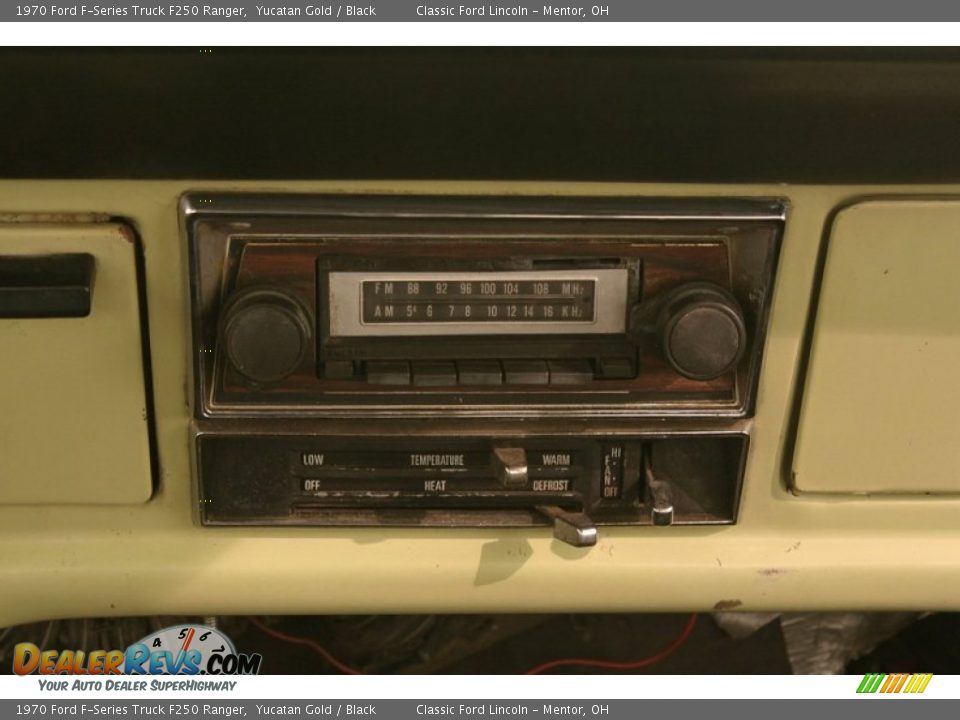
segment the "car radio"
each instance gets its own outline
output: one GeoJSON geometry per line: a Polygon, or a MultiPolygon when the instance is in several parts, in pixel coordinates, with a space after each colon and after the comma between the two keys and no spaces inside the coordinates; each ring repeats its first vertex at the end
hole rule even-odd
{"type": "Polygon", "coordinates": [[[193,309],[195,441],[201,520],[206,524],[511,526],[553,523],[557,537],[582,546],[596,540],[596,524],[730,523],[734,522],[785,208],[777,200],[709,200],[606,198],[478,198],[398,196],[280,196],[194,193],[183,198],[181,211],[189,249],[193,309]]]}

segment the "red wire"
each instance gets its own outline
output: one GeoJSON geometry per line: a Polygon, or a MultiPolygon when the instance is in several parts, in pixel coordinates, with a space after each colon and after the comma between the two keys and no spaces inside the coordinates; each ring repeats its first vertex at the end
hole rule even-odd
{"type": "Polygon", "coordinates": [[[261,631],[265,634],[275,638],[289,643],[308,647],[316,652],[329,664],[344,674],[353,675],[360,675],[364,673],[341,662],[322,646],[310,639],[288,635],[284,633],[269,627],[254,617],[248,617],[249,621],[261,631]]]}
{"type": "Polygon", "coordinates": [[[658,653],[636,661],[619,662],[582,658],[576,658],[558,659],[541,664],[527,671],[527,675],[535,675],[558,667],[571,666],[581,666],[615,670],[634,670],[656,664],[677,651],[689,638],[696,624],[698,614],[692,613],[678,636],[658,653]]]}
{"type": "MultiPolygon", "coordinates": [[[[526,675],[535,675],[558,667],[579,666],[616,670],[635,670],[656,664],[680,649],[690,636],[696,624],[698,614],[692,613],[678,636],[659,652],[640,660],[623,662],[599,660],[586,658],[568,658],[549,661],[528,670],[526,675]]],[[[359,675],[363,673],[341,662],[322,646],[310,639],[289,635],[269,627],[254,617],[248,617],[249,621],[265,634],[288,643],[304,646],[314,650],[329,664],[344,674],[359,675]]]]}

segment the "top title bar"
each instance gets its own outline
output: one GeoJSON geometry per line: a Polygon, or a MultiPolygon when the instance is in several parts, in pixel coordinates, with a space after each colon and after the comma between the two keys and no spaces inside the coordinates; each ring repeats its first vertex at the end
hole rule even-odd
{"type": "Polygon", "coordinates": [[[552,3],[517,1],[461,4],[457,2],[410,0],[382,0],[352,4],[314,2],[298,0],[251,2],[240,0],[228,3],[192,4],[163,4],[122,2],[117,0],[73,2],[67,0],[63,2],[33,4],[13,3],[0,5],[0,22],[373,22],[786,22],[943,22],[960,21],[960,4],[946,0],[916,0],[908,4],[892,0],[806,0],[789,3],[772,3],[761,0],[728,0],[719,4],[714,0],[607,0],[582,3],[552,3]]]}

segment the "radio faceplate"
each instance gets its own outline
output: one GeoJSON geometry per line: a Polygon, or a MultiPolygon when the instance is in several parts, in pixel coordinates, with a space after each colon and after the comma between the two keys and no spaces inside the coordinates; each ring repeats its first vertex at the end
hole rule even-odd
{"type": "Polygon", "coordinates": [[[705,202],[568,199],[561,201],[505,199],[256,197],[196,195],[183,201],[194,300],[195,382],[200,417],[283,413],[296,416],[523,415],[562,414],[640,416],[689,415],[742,417],[750,413],[783,219],[783,206],[769,201],[705,202]]]}
{"type": "Polygon", "coordinates": [[[193,302],[195,447],[203,524],[466,526],[553,525],[556,537],[578,546],[595,543],[598,524],[723,524],[735,521],[785,207],[777,201],[687,201],[683,200],[252,196],[195,194],[182,199],[184,229],[189,245],[193,302]]]}

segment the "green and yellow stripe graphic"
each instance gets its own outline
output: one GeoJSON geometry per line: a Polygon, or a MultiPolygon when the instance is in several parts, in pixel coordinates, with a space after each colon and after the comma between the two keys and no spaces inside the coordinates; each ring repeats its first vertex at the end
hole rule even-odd
{"type": "Polygon", "coordinates": [[[856,692],[869,694],[874,693],[905,693],[916,694],[923,693],[934,675],[928,673],[914,674],[895,674],[871,673],[864,676],[856,692]]]}

